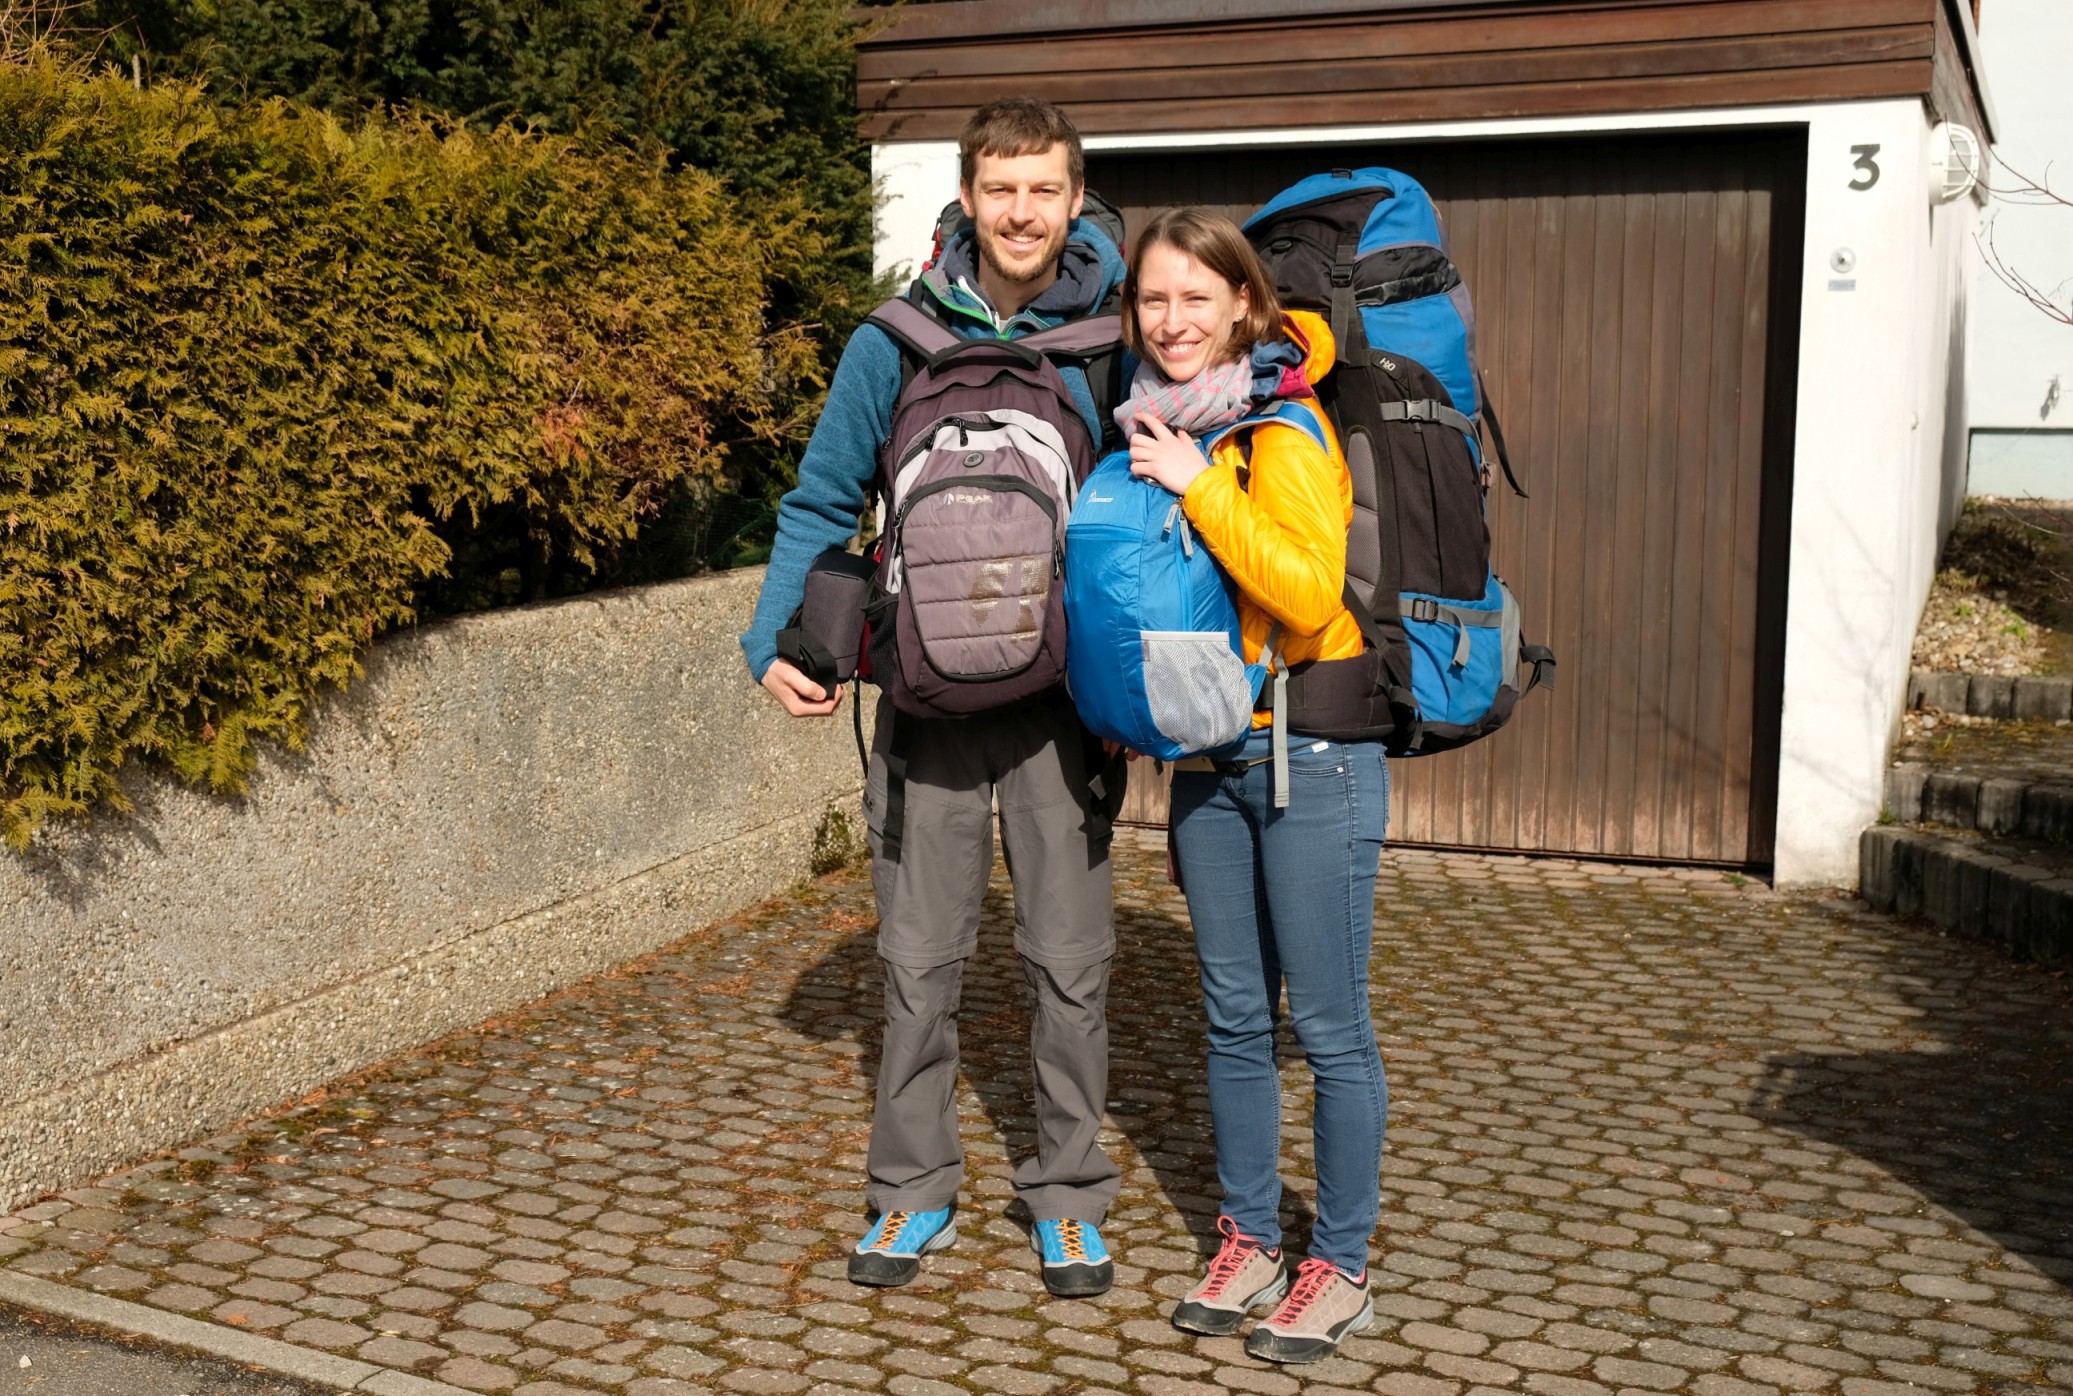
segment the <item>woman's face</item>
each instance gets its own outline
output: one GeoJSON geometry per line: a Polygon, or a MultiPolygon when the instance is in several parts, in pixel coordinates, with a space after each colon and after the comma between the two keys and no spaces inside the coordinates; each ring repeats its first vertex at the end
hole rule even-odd
{"type": "Polygon", "coordinates": [[[1191,379],[1204,369],[1233,357],[1229,350],[1236,326],[1249,313],[1249,293],[1171,245],[1157,244],[1143,250],[1139,266],[1134,307],[1145,354],[1166,377],[1179,382],[1191,379]]]}

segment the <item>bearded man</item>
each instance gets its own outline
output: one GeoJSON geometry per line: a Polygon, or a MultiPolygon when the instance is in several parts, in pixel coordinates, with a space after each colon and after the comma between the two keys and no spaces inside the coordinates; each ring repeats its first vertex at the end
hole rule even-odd
{"type": "MultiPolygon", "coordinates": [[[[1016,899],[1015,941],[1031,996],[1037,1151],[1017,1166],[1012,1186],[1029,1210],[1045,1283],[1054,1295],[1087,1296],[1109,1289],[1114,1269],[1098,1230],[1121,1179],[1099,1142],[1109,1065],[1105,1004],[1114,943],[1107,827],[1122,788],[1122,768],[1088,739],[1062,689],[1036,700],[951,720],[896,714],[882,696],[865,795],[884,982],[883,1038],[867,1167],[866,1208],[872,1224],[849,1258],[849,1279],[860,1285],[903,1285],[918,1276],[922,1255],[951,1246],[964,1165],[956,1108],[957,1018],[964,962],[975,952],[981,904],[992,863],[995,802],[1016,899]],[[903,797],[896,840],[886,841],[888,732],[902,725],[903,797]]],[[[1082,142],[1064,114],[1046,101],[1008,97],[977,110],[961,132],[959,199],[971,225],[952,234],[906,299],[959,337],[1018,339],[1109,308],[1125,271],[1119,249],[1106,233],[1079,218],[1085,193],[1082,142]]],[[[874,502],[896,401],[916,368],[893,337],[868,322],[848,341],[792,491],[780,502],[778,531],[753,621],[741,642],[753,676],[795,718],[828,718],[842,698],[777,654],[777,634],[800,604],[810,563],[826,549],[844,545],[874,502]]],[[[1108,374],[1061,363],[1061,375],[1096,444],[1110,436],[1115,387],[1108,374]]]]}

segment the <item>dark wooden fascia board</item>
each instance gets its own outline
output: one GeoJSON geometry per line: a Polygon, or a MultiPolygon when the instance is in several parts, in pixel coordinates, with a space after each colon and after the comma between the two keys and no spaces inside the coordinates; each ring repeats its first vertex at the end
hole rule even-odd
{"type": "Polygon", "coordinates": [[[1559,115],[1913,95],[1991,139],[1991,121],[1961,0],[1054,0],[950,0],[876,15],[859,44],[858,95],[867,140],[936,139],[954,135],[971,107],[1005,91],[1029,91],[1066,104],[1088,133],[1255,127],[1299,118],[1303,124],[1559,115]],[[1498,104],[1474,110],[1472,93],[1498,104]]]}
{"type": "MultiPolygon", "coordinates": [[[[1189,29],[1247,23],[1278,25],[1324,19],[1388,22],[1417,18],[1452,20],[1483,16],[1563,15],[1572,20],[1661,7],[1664,0],[1053,0],[1041,5],[1022,0],[944,0],[940,3],[911,5],[886,16],[883,11],[859,10],[859,18],[876,22],[860,42],[863,47],[907,47],[935,43],[961,44],[981,35],[993,40],[1065,35],[1115,35],[1127,31],[1189,29]]],[[[1926,22],[1940,0],[1881,0],[1881,23],[1926,22]]],[[[1680,0],[1680,7],[1692,11],[1734,6],[1739,0],[1680,0]]],[[[1840,7],[1846,0],[1799,0],[1799,7],[1811,12],[1840,7]]]]}
{"type": "Polygon", "coordinates": [[[907,44],[960,40],[976,33],[1004,37],[1212,23],[1254,21],[1421,10],[1461,11],[1479,7],[1518,6],[1534,0],[1335,0],[1057,0],[1037,5],[1025,0],[938,0],[904,8],[873,42],[907,44]]]}
{"type": "MultiPolygon", "coordinates": [[[[1237,100],[1218,95],[1150,101],[1073,102],[1062,105],[1081,130],[1090,135],[1345,126],[1358,124],[1569,116],[1918,96],[1929,90],[1932,62],[1926,58],[1831,68],[1787,69],[1758,74],[1740,73],[1358,93],[1297,93],[1237,100]]],[[[865,135],[872,140],[935,140],[955,138],[970,108],[961,106],[876,114],[866,120],[865,135]]]]}
{"type": "Polygon", "coordinates": [[[1443,20],[1416,16],[1379,19],[1372,16],[1313,18],[1266,24],[1208,24],[1170,31],[1131,29],[1038,40],[967,34],[960,41],[917,48],[864,48],[859,53],[858,76],[861,82],[893,82],[936,77],[1140,70],[1146,43],[1174,44],[1187,65],[1244,64],[1267,58],[1279,62],[1493,52],[1779,36],[1810,32],[1848,33],[1889,29],[1910,23],[1927,35],[1928,11],[1913,0],[1825,0],[1734,0],[1730,3],[1666,4],[1657,1],[1616,11],[1592,10],[1468,16],[1443,20]],[[1918,19],[1895,18],[1918,10],[1918,19]]]}
{"type": "MultiPolygon", "coordinates": [[[[1187,66],[1134,74],[1128,86],[1132,102],[1213,94],[1234,100],[1301,91],[1315,93],[1398,92],[1461,87],[1489,88],[1858,65],[1933,58],[1933,37],[1916,25],[1868,31],[1558,49],[1500,51],[1474,54],[1300,61],[1300,72],[1283,62],[1207,66],[1191,52],[1187,66]]],[[[977,106],[1000,93],[999,77],[977,76],[859,83],[859,100],[876,114],[977,106]]],[[[1119,85],[1111,72],[1057,72],[1043,81],[1044,96],[1067,107],[1113,99],[1119,85]]]]}

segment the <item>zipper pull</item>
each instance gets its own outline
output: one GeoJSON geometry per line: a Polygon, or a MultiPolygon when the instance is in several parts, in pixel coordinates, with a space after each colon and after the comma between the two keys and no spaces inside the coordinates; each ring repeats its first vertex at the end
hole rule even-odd
{"type": "Polygon", "coordinates": [[[1161,532],[1161,537],[1165,538],[1171,535],[1175,522],[1181,511],[1181,506],[1177,500],[1169,509],[1164,521],[1161,532]]]}
{"type": "MultiPolygon", "coordinates": [[[[1186,519],[1183,516],[1180,520],[1180,533],[1184,556],[1191,560],[1194,555],[1194,548],[1192,540],[1192,531],[1186,519]]],[[[1174,508],[1179,509],[1178,504],[1174,508]]]]}

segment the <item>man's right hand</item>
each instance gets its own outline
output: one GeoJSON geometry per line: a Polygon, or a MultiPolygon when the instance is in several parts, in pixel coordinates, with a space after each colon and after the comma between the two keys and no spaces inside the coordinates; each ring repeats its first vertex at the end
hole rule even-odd
{"type": "Polygon", "coordinates": [[[839,706],[843,692],[839,686],[830,694],[785,659],[776,659],[767,669],[761,681],[763,686],[772,693],[790,714],[796,717],[825,717],[833,714],[839,706]]]}

